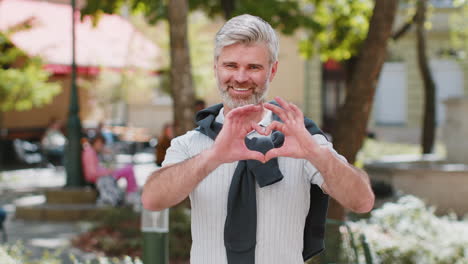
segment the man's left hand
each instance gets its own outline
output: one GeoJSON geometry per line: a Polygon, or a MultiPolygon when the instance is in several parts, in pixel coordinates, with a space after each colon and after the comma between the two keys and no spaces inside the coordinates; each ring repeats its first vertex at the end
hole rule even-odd
{"type": "Polygon", "coordinates": [[[268,103],[264,104],[265,108],[270,110],[274,113],[279,116],[283,123],[274,120],[265,130],[265,135],[269,135],[273,130],[277,130],[283,133],[286,138],[282,147],[272,149],[265,154],[265,162],[271,159],[279,156],[297,158],[306,158],[317,153],[321,150],[321,146],[317,143],[305,127],[304,122],[304,116],[301,110],[296,105],[287,102],[279,97],[275,97],[275,99],[281,107],[268,103]]]}

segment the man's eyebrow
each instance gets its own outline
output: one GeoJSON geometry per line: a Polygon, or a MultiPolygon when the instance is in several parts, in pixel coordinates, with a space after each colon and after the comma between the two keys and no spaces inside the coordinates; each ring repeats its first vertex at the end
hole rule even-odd
{"type": "Polygon", "coordinates": [[[251,66],[264,67],[263,64],[259,63],[251,63],[247,65],[251,66]]]}

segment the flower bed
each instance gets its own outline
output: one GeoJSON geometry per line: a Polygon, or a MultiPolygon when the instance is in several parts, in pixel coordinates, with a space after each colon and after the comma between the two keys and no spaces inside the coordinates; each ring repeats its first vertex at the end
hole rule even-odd
{"type": "MultiPolygon", "coordinates": [[[[434,214],[435,209],[427,206],[419,198],[412,196],[404,196],[395,203],[387,203],[380,209],[372,211],[370,219],[349,223],[350,229],[343,228],[342,233],[346,237],[344,246],[347,250],[349,260],[353,259],[354,252],[350,246],[351,233],[355,237],[359,234],[364,234],[372,252],[374,263],[389,264],[457,264],[468,263],[468,220],[458,220],[455,215],[448,215],[439,217],[434,214]]],[[[364,263],[364,257],[360,256],[360,263],[364,263]]],[[[358,247],[361,251],[363,247],[357,241],[358,247]]]]}

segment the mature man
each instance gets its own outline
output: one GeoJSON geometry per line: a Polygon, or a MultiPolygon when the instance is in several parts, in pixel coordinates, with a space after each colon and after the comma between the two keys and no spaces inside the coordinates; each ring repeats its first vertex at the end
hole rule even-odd
{"type": "Polygon", "coordinates": [[[328,193],[345,207],[357,212],[367,212],[373,207],[374,197],[366,174],[350,165],[333,148],[313,122],[305,118],[298,107],[276,96],[274,103],[264,103],[269,84],[277,73],[278,39],[272,27],[260,18],[248,15],[241,15],[228,21],[216,35],[214,70],[223,104],[212,106],[197,114],[198,128],[172,140],[161,169],[153,173],[144,187],[142,198],[144,207],[150,210],[160,210],[173,206],[189,196],[192,208],[192,235],[191,264],[249,264],[297,264],[323,250],[323,232],[328,193]]]}

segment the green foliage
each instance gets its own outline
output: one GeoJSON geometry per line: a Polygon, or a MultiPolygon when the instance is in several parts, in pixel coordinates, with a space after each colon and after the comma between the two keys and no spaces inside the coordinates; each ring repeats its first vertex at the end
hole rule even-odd
{"type": "MultiPolygon", "coordinates": [[[[275,28],[285,34],[290,35],[300,30],[302,38],[299,44],[299,49],[302,55],[308,58],[318,54],[323,61],[329,58],[337,60],[346,60],[357,54],[358,50],[368,31],[370,17],[372,13],[373,1],[369,0],[327,0],[278,0],[274,1],[268,0],[236,0],[231,15],[236,15],[247,13],[259,16],[270,23],[275,28]]],[[[96,16],[103,13],[118,13],[126,2],[132,11],[142,13],[151,24],[166,18],[167,1],[159,0],[117,0],[109,1],[89,0],[87,5],[82,11],[82,15],[92,14],[96,16]]],[[[190,10],[203,10],[210,18],[226,14],[220,0],[189,0],[190,10]]]]}
{"type": "Polygon", "coordinates": [[[0,32],[0,111],[7,111],[14,110],[19,111],[28,110],[34,107],[41,106],[51,102],[52,98],[62,90],[58,84],[47,82],[51,74],[42,69],[42,61],[38,58],[29,58],[19,49],[15,47],[8,39],[6,35],[0,32]]]}
{"type": "Polygon", "coordinates": [[[312,20],[317,22],[315,23],[321,26],[313,28],[307,28],[306,34],[303,38],[300,44],[300,50],[303,55],[308,58],[318,54],[321,60],[334,59],[339,61],[348,59],[357,54],[361,45],[367,34],[369,27],[369,22],[373,6],[373,1],[368,0],[354,1],[337,0],[331,1],[316,1],[310,0],[308,4],[312,4],[313,8],[310,15],[312,20]]]}
{"type": "Polygon", "coordinates": [[[22,242],[16,242],[18,243],[7,245],[3,245],[0,249],[0,263],[5,264],[60,264],[63,262],[60,258],[61,250],[56,250],[52,251],[44,250],[41,257],[34,259],[32,257],[32,253],[26,248],[22,242]]]}
{"type": "Polygon", "coordinates": [[[462,60],[466,62],[468,55],[468,25],[467,21],[468,13],[468,1],[464,0],[459,0],[454,3],[458,7],[457,12],[450,17],[450,24],[451,42],[458,56],[457,57],[462,60]]]}
{"type": "MultiPolygon", "coordinates": [[[[337,60],[346,60],[356,54],[368,31],[370,18],[373,6],[373,1],[369,0],[362,0],[358,1],[348,0],[307,0],[285,1],[258,0],[256,1],[240,0],[235,2],[235,8],[232,15],[237,15],[247,13],[259,16],[270,23],[276,29],[287,35],[291,35],[299,31],[301,32],[302,38],[299,44],[299,50],[304,57],[309,58],[318,54],[323,61],[329,58],[337,60]]],[[[190,3],[192,9],[202,9],[211,17],[222,14],[223,10],[219,0],[192,0],[190,3]]]]}
{"type": "Polygon", "coordinates": [[[137,258],[133,259],[127,256],[122,258],[118,258],[98,257],[97,259],[82,261],[73,255],[69,256],[70,261],[66,261],[60,255],[62,252],[58,250],[52,252],[44,251],[43,255],[38,259],[32,259],[31,254],[27,249],[22,243],[17,243],[12,245],[4,245],[0,246],[0,263],[3,264],[63,264],[67,263],[80,264],[143,264],[142,261],[137,258]]]}
{"type": "Polygon", "coordinates": [[[103,13],[112,14],[121,12],[124,7],[128,8],[134,13],[140,13],[144,15],[147,19],[150,24],[154,24],[158,21],[166,17],[167,11],[167,1],[163,0],[111,0],[107,1],[94,0],[87,1],[87,5],[81,10],[82,17],[88,15],[92,15],[96,22],[103,13]]]}

